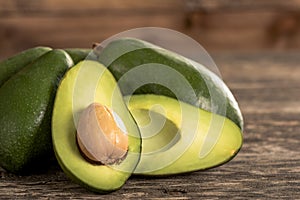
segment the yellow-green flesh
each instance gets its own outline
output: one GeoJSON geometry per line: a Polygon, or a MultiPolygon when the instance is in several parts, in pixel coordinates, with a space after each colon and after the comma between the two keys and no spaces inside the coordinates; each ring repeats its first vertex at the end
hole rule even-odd
{"type": "Polygon", "coordinates": [[[53,112],[52,125],[52,136],[54,148],[58,161],[65,172],[73,179],[82,185],[87,187],[92,190],[99,192],[109,192],[120,188],[129,177],[139,161],[141,144],[139,131],[123,100],[122,96],[112,75],[104,66],[94,61],[82,61],[66,73],[58,89],[53,112]],[[92,164],[82,157],[76,143],[76,126],[80,113],[93,102],[97,102],[110,108],[120,116],[127,130],[128,136],[128,153],[125,159],[118,165],[109,166],[92,164]]]}
{"type": "Polygon", "coordinates": [[[164,175],[175,174],[205,169],[217,166],[226,162],[233,158],[237,153],[241,147],[242,143],[242,132],[233,122],[226,118],[203,110],[168,97],[155,95],[136,95],[126,98],[129,109],[134,117],[140,128],[143,145],[141,159],[135,171],[136,174],[151,175],[164,175]]]}

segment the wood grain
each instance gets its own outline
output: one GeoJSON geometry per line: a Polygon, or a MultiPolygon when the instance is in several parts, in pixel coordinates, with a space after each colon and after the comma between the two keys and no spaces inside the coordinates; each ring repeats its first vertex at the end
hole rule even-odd
{"type": "Polygon", "coordinates": [[[128,13],[129,11],[144,12],[173,12],[180,11],[182,6],[184,5],[184,1],[172,0],[163,0],[165,1],[157,0],[146,1],[134,0],[112,0],[108,1],[104,0],[78,0],[75,2],[71,0],[27,0],[28,1],[20,0],[12,0],[10,1],[0,0],[0,13],[8,15],[34,15],[38,14],[43,16],[48,15],[54,14],[65,15],[74,14],[76,15],[81,13],[85,14],[90,13],[94,15],[101,15],[101,11],[107,12],[107,11],[111,12],[112,11],[116,13],[122,12],[128,13]]]}
{"type": "Polygon", "coordinates": [[[232,11],[243,10],[266,10],[264,9],[273,10],[280,10],[285,11],[298,10],[300,7],[300,1],[298,0],[283,1],[281,0],[271,0],[273,1],[267,0],[254,1],[252,0],[241,0],[237,1],[225,0],[187,0],[187,4],[190,9],[196,9],[211,10],[215,11],[228,10],[232,11]]]}
{"type": "Polygon", "coordinates": [[[132,0],[79,0],[75,2],[70,0],[0,0],[0,60],[27,48],[40,45],[50,46],[54,48],[71,47],[88,47],[95,42],[100,42],[115,34],[129,29],[147,26],[163,27],[173,29],[189,35],[199,42],[209,51],[254,52],[258,50],[296,50],[300,48],[300,0],[294,0],[285,1],[279,0],[262,0],[258,1],[246,0],[237,1],[223,0],[152,0],[148,1],[132,0]]]}
{"type": "Polygon", "coordinates": [[[69,0],[55,1],[50,0],[32,1],[14,0],[10,1],[0,0],[0,42],[1,46],[0,51],[0,59],[8,58],[8,56],[33,46],[50,46],[54,48],[62,48],[73,47],[90,48],[93,43],[100,42],[109,37],[120,32],[139,27],[152,26],[164,27],[174,29],[178,29],[182,25],[183,13],[182,1],[177,1],[169,0],[163,1],[155,0],[143,2],[138,0],[128,0],[124,1],[116,0],[109,1],[99,0],[82,0],[74,2],[69,0]]]}
{"type": "Polygon", "coordinates": [[[298,199],[300,194],[300,83],[299,52],[294,53],[265,53],[241,55],[224,54],[214,55],[216,62],[219,67],[225,81],[229,86],[238,100],[245,118],[244,145],[238,155],[230,162],[222,166],[213,169],[175,176],[159,178],[149,178],[134,176],[129,179],[122,189],[107,195],[100,195],[87,191],[71,181],[66,177],[55,162],[43,173],[23,177],[10,174],[1,169],[0,174],[0,198],[5,199],[201,199],[298,199]]]}

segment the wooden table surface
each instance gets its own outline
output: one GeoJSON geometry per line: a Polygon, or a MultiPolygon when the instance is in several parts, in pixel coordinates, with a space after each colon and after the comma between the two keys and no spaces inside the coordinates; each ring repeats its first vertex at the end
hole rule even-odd
{"type": "Polygon", "coordinates": [[[90,192],[69,180],[55,163],[44,173],[24,177],[12,175],[0,169],[0,198],[7,199],[42,199],[57,198],[68,199],[122,199],[205,199],[247,199],[251,198],[260,199],[293,199],[300,198],[300,58],[299,53],[258,53],[250,55],[214,55],[224,80],[229,86],[238,100],[245,120],[244,144],[238,155],[230,162],[222,166],[209,170],[162,178],[131,177],[121,190],[105,195],[101,195],[90,192]]]}

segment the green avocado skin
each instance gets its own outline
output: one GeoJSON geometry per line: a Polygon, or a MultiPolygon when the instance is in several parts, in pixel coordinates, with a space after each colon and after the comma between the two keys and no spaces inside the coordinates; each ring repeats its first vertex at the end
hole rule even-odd
{"type": "Polygon", "coordinates": [[[68,49],[64,49],[70,56],[72,59],[74,63],[75,66],[78,62],[79,62],[87,58],[92,51],[92,49],[88,49],[72,48],[66,48],[68,49]]]}
{"type": "Polygon", "coordinates": [[[198,69],[195,68],[195,62],[162,48],[141,40],[130,38],[121,38],[110,42],[98,55],[98,60],[102,63],[107,66],[114,76],[119,81],[119,85],[123,95],[140,94],[153,94],[162,95],[174,98],[211,112],[225,116],[231,120],[243,130],[243,120],[241,112],[235,99],[230,91],[222,80],[209,70],[202,66],[198,66],[198,69]],[[179,85],[177,80],[171,75],[167,73],[163,75],[164,82],[174,86],[177,96],[168,88],[158,84],[152,83],[146,84],[136,90],[132,89],[137,82],[143,82],[143,79],[153,76],[155,81],[157,75],[161,75],[161,71],[152,64],[157,64],[169,67],[180,73],[189,84],[193,90],[189,90],[179,85]],[[143,73],[139,73],[138,76],[134,76],[122,79],[123,80],[120,84],[120,80],[127,72],[132,71],[145,64],[149,66],[153,65],[154,68],[143,73]]]}
{"type": "Polygon", "coordinates": [[[39,57],[48,52],[52,49],[48,47],[35,47],[30,49],[29,49],[22,52],[5,60],[1,62],[0,63],[0,87],[6,81],[13,75],[39,57]]]}
{"type": "Polygon", "coordinates": [[[27,173],[36,165],[40,164],[52,154],[51,131],[51,118],[56,90],[61,78],[69,67],[73,66],[73,62],[69,55],[64,50],[53,50],[37,58],[35,61],[24,68],[7,81],[0,89],[0,112],[2,113],[0,117],[0,165],[8,171],[19,174],[27,173]]]}

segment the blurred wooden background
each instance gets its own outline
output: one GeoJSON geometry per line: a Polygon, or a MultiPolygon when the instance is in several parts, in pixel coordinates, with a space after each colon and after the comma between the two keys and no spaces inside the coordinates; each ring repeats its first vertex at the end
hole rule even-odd
{"type": "MultiPolygon", "coordinates": [[[[0,199],[148,199],[222,199],[296,199],[300,197],[300,156],[299,151],[300,137],[300,108],[299,104],[300,94],[300,55],[300,0],[133,0],[0,0],[0,59],[3,59],[21,50],[39,45],[50,46],[54,48],[77,47],[90,48],[94,42],[99,42],[119,32],[138,27],[151,26],[171,28],[187,34],[198,41],[211,53],[216,53],[216,59],[225,81],[238,99],[245,119],[244,145],[241,151],[235,159],[223,166],[207,171],[156,179],[152,178],[132,177],[121,190],[106,196],[99,196],[82,188],[68,179],[56,164],[46,173],[23,177],[13,175],[0,168],[0,199]]],[[[180,48],[187,47],[180,44],[180,48]]]]}
{"type": "Polygon", "coordinates": [[[162,0],[143,1],[139,0],[76,0],[0,0],[0,60],[19,51],[33,46],[42,45],[51,46],[55,48],[72,47],[91,47],[92,43],[99,42],[119,32],[138,27],[149,26],[164,27],[174,29],[189,35],[198,41],[210,52],[220,51],[225,52],[242,52],[266,50],[298,50],[300,46],[300,0],[291,0],[287,1],[277,0],[162,0]]]}

